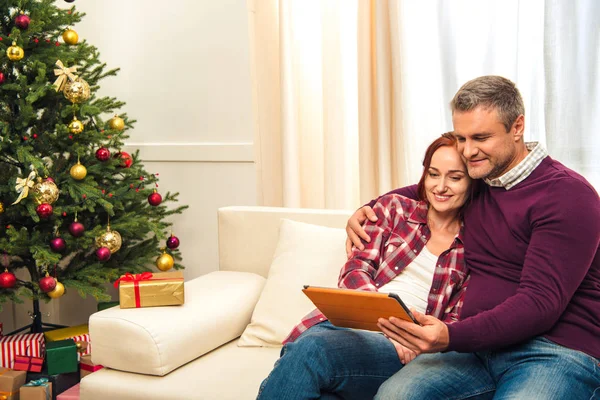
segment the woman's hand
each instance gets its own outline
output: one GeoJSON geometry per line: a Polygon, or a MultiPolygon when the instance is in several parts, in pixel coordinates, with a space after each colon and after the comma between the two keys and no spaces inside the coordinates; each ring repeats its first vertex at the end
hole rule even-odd
{"type": "Polygon", "coordinates": [[[350,258],[352,251],[352,245],[356,246],[360,250],[364,250],[364,246],[361,241],[361,238],[367,242],[370,242],[370,238],[361,225],[368,219],[372,222],[376,222],[377,220],[376,214],[370,206],[364,206],[357,210],[349,219],[347,223],[346,230],[348,237],[346,241],[346,247],[347,257],[350,258]]]}
{"type": "Polygon", "coordinates": [[[401,363],[404,365],[408,364],[411,361],[418,355],[413,351],[407,348],[396,341],[395,340],[388,337],[388,338],[392,343],[394,346],[396,350],[401,363]]]}

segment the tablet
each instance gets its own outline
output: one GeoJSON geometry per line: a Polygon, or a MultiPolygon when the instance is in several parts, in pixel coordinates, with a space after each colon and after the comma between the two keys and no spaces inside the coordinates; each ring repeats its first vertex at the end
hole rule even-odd
{"type": "Polygon", "coordinates": [[[388,318],[392,316],[419,324],[413,315],[397,294],[393,293],[383,293],[337,288],[330,288],[311,286],[304,286],[303,292],[330,321],[333,325],[337,326],[375,331],[380,331],[377,322],[379,318],[388,318]]]}

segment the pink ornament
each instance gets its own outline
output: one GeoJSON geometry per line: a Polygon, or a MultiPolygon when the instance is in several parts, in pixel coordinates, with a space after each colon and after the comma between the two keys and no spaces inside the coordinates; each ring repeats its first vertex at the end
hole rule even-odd
{"type": "Polygon", "coordinates": [[[26,30],[28,27],[30,23],[30,17],[24,14],[21,14],[15,18],[15,24],[18,28],[22,30],[26,30]]]}
{"type": "Polygon", "coordinates": [[[110,152],[107,148],[101,147],[96,151],[95,155],[98,160],[102,162],[107,161],[110,157],[110,152]]]}
{"type": "Polygon", "coordinates": [[[155,206],[159,206],[162,201],[162,196],[157,192],[155,191],[148,196],[148,201],[150,205],[155,206]]]}
{"type": "Polygon", "coordinates": [[[45,219],[49,218],[52,215],[53,211],[53,207],[49,204],[45,203],[41,203],[36,209],[36,212],[41,219],[45,219]]]}
{"type": "Polygon", "coordinates": [[[175,249],[179,247],[180,243],[180,242],[177,236],[171,235],[167,240],[166,244],[169,249],[175,249]]]}
{"type": "Polygon", "coordinates": [[[15,286],[16,282],[16,277],[12,272],[8,272],[5,268],[4,272],[0,274],[0,288],[9,289],[7,288],[12,288],[15,286]]]}
{"type": "Polygon", "coordinates": [[[51,250],[58,253],[62,252],[66,247],[66,243],[64,239],[60,237],[56,237],[51,240],[50,245],[51,250]]]}
{"type": "Polygon", "coordinates": [[[110,249],[106,247],[101,247],[97,249],[95,253],[97,257],[100,261],[107,261],[110,259],[111,255],[110,249]]]}
{"type": "Polygon", "coordinates": [[[0,84],[4,83],[5,79],[5,77],[4,73],[0,72],[0,84]]]}
{"type": "Polygon", "coordinates": [[[56,288],[56,279],[50,276],[46,276],[41,279],[40,279],[39,283],[40,291],[41,289],[44,293],[48,293],[56,288]]]}
{"type": "Polygon", "coordinates": [[[76,237],[80,237],[84,234],[85,230],[85,228],[83,224],[79,222],[75,221],[69,225],[68,229],[72,236],[76,237]]]}

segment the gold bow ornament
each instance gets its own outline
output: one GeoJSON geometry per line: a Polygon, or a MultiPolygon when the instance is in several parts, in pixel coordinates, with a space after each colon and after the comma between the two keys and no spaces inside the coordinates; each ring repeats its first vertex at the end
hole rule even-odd
{"type": "Polygon", "coordinates": [[[22,178],[17,178],[16,181],[15,190],[19,193],[19,197],[17,199],[12,205],[19,203],[22,199],[28,197],[29,189],[33,189],[34,182],[36,175],[36,171],[31,171],[28,177],[24,179],[22,178]]]}
{"type": "Polygon", "coordinates": [[[77,66],[73,66],[68,68],[63,65],[62,61],[58,60],[55,64],[60,68],[54,70],[54,74],[58,77],[53,84],[57,92],[63,90],[68,78],[71,81],[75,81],[76,77],[73,73],[77,71],[77,66]]]}

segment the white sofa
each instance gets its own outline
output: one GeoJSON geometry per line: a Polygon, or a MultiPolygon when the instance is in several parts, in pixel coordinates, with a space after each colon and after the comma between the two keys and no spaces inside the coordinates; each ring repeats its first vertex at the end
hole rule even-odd
{"type": "Polygon", "coordinates": [[[343,262],[343,230],[323,228],[324,234],[318,233],[309,238],[310,228],[298,236],[288,235],[285,245],[279,234],[282,218],[326,227],[343,228],[351,211],[342,211],[252,207],[227,207],[218,210],[219,244],[219,270],[189,281],[185,283],[185,302],[183,306],[134,309],[111,308],[91,315],[89,323],[93,348],[92,361],[107,367],[85,377],[81,383],[81,400],[120,399],[255,399],[261,381],[268,375],[279,355],[281,338],[312,305],[302,296],[300,283],[334,285],[343,262]],[[335,240],[336,245],[318,249],[318,236],[329,235],[329,241],[335,240]],[[315,277],[322,269],[330,269],[325,280],[315,277]],[[295,254],[287,250],[296,244],[306,247],[295,254]],[[269,274],[269,269],[278,259],[277,273],[269,274]],[[273,318],[260,327],[260,318],[273,318]],[[308,261],[297,254],[305,254],[316,262],[308,261]],[[273,296],[281,300],[272,305],[273,296]],[[328,258],[328,253],[335,253],[334,258],[328,258]],[[318,265],[322,259],[328,266],[318,265]],[[251,347],[237,347],[239,343],[251,347]],[[293,279],[287,276],[297,274],[293,279]]]}

